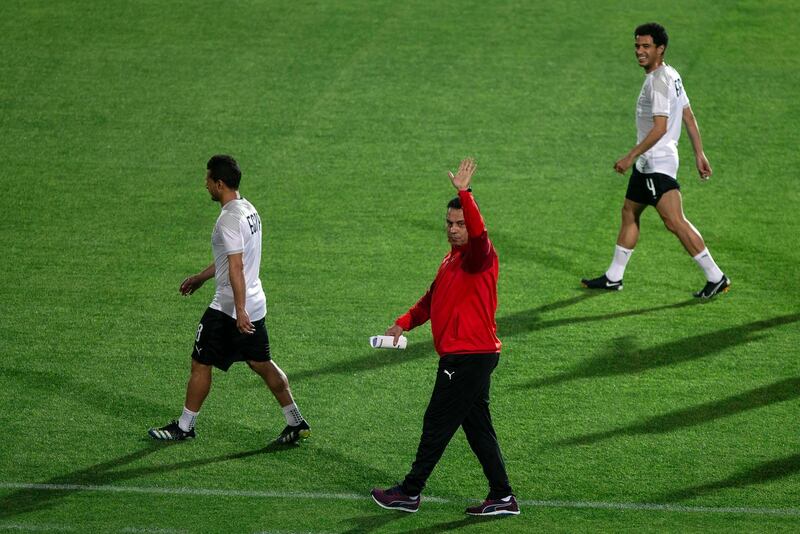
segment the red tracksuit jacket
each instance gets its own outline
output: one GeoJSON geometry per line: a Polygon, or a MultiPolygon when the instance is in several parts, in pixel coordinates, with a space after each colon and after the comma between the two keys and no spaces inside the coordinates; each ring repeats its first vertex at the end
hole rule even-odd
{"type": "Polygon", "coordinates": [[[459,191],[466,226],[469,237],[468,242],[460,247],[453,247],[445,257],[430,288],[408,312],[394,322],[405,330],[410,330],[430,320],[435,349],[440,356],[450,354],[499,353],[502,345],[496,334],[495,314],[497,305],[497,282],[499,270],[498,256],[488,236],[484,221],[471,193],[467,191],[459,191]]]}

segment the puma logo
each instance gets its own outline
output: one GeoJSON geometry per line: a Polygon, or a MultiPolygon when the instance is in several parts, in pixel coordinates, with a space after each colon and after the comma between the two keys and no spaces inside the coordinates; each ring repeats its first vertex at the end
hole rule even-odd
{"type": "Polygon", "coordinates": [[[455,371],[449,372],[451,371],[445,370],[442,371],[447,375],[449,380],[452,380],[452,375],[456,374],[455,373],[455,371]]]}

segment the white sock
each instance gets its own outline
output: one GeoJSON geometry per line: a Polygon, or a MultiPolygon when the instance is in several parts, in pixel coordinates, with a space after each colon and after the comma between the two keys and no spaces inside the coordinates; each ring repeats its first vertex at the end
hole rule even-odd
{"type": "Polygon", "coordinates": [[[695,256],[693,258],[701,269],[702,269],[708,281],[714,283],[718,282],[722,279],[723,275],[722,271],[720,270],[707,248],[706,248],[695,256]]]}
{"type": "Polygon", "coordinates": [[[622,280],[627,263],[634,249],[629,249],[616,245],[611,265],[608,269],[605,274],[609,281],[616,282],[622,280]]]}
{"type": "Polygon", "coordinates": [[[291,426],[296,426],[303,422],[304,420],[298,408],[294,402],[289,405],[282,407],[283,413],[285,417],[287,424],[291,426]]]}
{"type": "Polygon", "coordinates": [[[188,432],[193,429],[195,425],[195,421],[199,413],[191,411],[184,407],[183,412],[179,419],[178,424],[179,428],[185,432],[188,432]]]}

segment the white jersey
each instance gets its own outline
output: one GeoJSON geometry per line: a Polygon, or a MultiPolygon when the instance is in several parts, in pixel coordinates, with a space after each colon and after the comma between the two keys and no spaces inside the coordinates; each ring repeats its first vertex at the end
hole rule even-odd
{"type": "Polygon", "coordinates": [[[245,308],[252,322],[266,317],[266,299],[259,276],[262,238],[261,223],[259,215],[251,203],[242,198],[230,201],[223,206],[212,233],[212,250],[214,255],[216,291],[210,307],[236,318],[233,290],[230,282],[228,255],[242,253],[246,293],[245,308]]]}
{"type": "Polygon", "coordinates": [[[676,179],[679,164],[678,143],[681,131],[683,109],[690,105],[679,74],[675,69],[668,65],[664,64],[646,76],[637,102],[636,113],[638,144],[642,141],[653,128],[653,116],[667,116],[667,131],[656,144],[638,158],[636,164],[641,173],[662,173],[676,179]]]}

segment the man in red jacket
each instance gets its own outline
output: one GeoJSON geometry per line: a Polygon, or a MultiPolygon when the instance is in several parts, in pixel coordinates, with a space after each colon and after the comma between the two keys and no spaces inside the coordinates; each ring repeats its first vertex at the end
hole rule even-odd
{"type": "Polygon", "coordinates": [[[440,359],[433,393],[424,416],[422,434],[415,461],[402,484],[385,490],[374,488],[371,493],[376,503],[384,508],[413,512],[418,511],[422,489],[453,435],[461,426],[489,481],[489,494],[484,502],[465,511],[471,515],[490,515],[519,514],[519,508],[509,482],[489,411],[490,377],[499,360],[501,344],[496,335],[495,315],[497,299],[498,258],[470,189],[471,179],[476,167],[473,159],[464,159],[456,175],[448,174],[459,195],[448,203],[446,220],[448,240],[452,248],[445,257],[429,290],[407,313],[398,318],[386,332],[397,340],[401,334],[430,320],[434,344],[440,359]]]}

